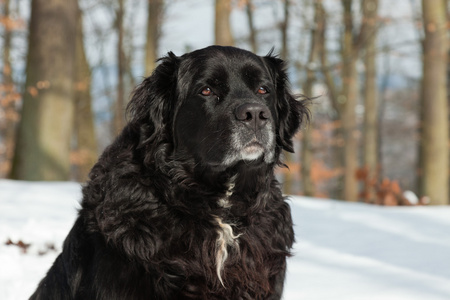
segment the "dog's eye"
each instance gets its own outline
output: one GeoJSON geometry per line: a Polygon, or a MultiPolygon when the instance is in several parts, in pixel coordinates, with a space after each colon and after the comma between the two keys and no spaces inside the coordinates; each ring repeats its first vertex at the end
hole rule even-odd
{"type": "Polygon", "coordinates": [[[259,87],[259,88],[257,92],[259,94],[267,94],[268,93],[267,89],[263,87],[259,87]]]}
{"type": "Polygon", "coordinates": [[[204,96],[211,96],[213,93],[211,89],[207,87],[203,89],[202,89],[200,93],[204,96]]]}

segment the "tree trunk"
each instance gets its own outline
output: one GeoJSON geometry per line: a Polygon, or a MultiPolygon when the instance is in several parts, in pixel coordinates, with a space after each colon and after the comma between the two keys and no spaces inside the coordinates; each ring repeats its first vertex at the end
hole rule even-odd
{"type": "Polygon", "coordinates": [[[358,91],[357,87],[356,54],[353,45],[353,24],[351,8],[352,6],[352,0],[343,0],[344,12],[344,19],[345,29],[343,43],[343,92],[339,101],[342,107],[342,117],[341,121],[344,140],[344,184],[343,199],[347,201],[358,201],[358,183],[355,175],[358,165],[358,152],[357,133],[356,114],[355,110],[358,91]]]}
{"type": "MultiPolygon", "coordinates": [[[[315,186],[313,180],[312,182],[311,173],[313,157],[312,144],[311,129],[308,128],[301,133],[303,133],[302,138],[301,166],[301,174],[303,190],[303,195],[311,197],[315,195],[315,186]]],[[[307,89],[305,86],[305,94],[307,93],[307,89]]]]}
{"type": "Polygon", "coordinates": [[[117,89],[117,95],[115,109],[113,129],[113,136],[117,135],[121,131],[125,124],[125,87],[124,76],[126,72],[126,58],[123,47],[124,35],[124,28],[123,24],[124,16],[124,0],[118,0],[118,9],[116,12],[116,28],[118,36],[117,49],[117,61],[118,65],[117,74],[118,78],[117,89]]]}
{"type": "MultiPolygon", "coordinates": [[[[376,47],[375,40],[376,42],[378,0],[363,0],[363,24],[362,39],[365,44],[365,55],[364,59],[365,69],[364,98],[365,102],[364,123],[364,146],[363,157],[364,165],[367,169],[367,176],[370,181],[377,180],[378,166],[378,124],[377,120],[378,116],[378,107],[377,102],[378,94],[376,80],[376,47]]],[[[367,197],[366,201],[373,202],[375,199],[374,189],[370,187],[366,187],[367,197]]]]}
{"type": "Polygon", "coordinates": [[[29,26],[29,40],[26,75],[27,74],[25,94],[23,99],[22,118],[19,128],[12,174],[13,178],[25,180],[68,180],[70,168],[69,156],[70,144],[73,125],[73,91],[74,69],[77,1],[73,0],[33,0],[31,4],[31,16],[29,26]]]}
{"type": "Polygon", "coordinates": [[[254,26],[253,15],[253,11],[254,9],[252,0],[247,0],[246,9],[248,23],[250,34],[249,39],[251,47],[253,53],[257,53],[258,49],[257,41],[256,34],[257,36],[256,30],[254,26]]]}
{"type": "Polygon", "coordinates": [[[234,40],[232,34],[230,22],[231,8],[231,4],[232,6],[231,0],[216,0],[215,3],[215,45],[230,46],[234,45],[234,40]]]}
{"type": "Polygon", "coordinates": [[[422,193],[430,198],[432,204],[449,204],[449,180],[448,169],[449,161],[449,136],[448,109],[446,85],[446,67],[447,51],[448,51],[447,40],[446,15],[444,1],[422,1],[424,28],[425,29],[424,52],[422,115],[423,116],[422,125],[422,193]]]}
{"type": "MultiPolygon", "coordinates": [[[[307,77],[304,88],[304,93],[307,97],[311,97],[313,85],[316,79],[315,72],[317,71],[311,68],[312,65],[316,65],[319,49],[323,49],[324,45],[320,45],[324,32],[324,18],[322,2],[317,0],[314,4],[314,25],[311,31],[311,38],[310,49],[307,68],[307,77]]],[[[315,186],[313,181],[312,183],[311,172],[313,157],[311,129],[303,131],[302,142],[301,165],[301,173],[304,195],[309,196],[314,196],[315,192],[315,186]]]]}
{"type": "MultiPolygon", "coordinates": [[[[332,140],[336,141],[332,147],[332,168],[340,170],[344,169],[344,148],[345,144],[343,136],[343,131],[341,122],[342,118],[342,106],[340,103],[343,98],[342,93],[342,86],[336,85],[328,59],[328,52],[327,52],[325,35],[327,26],[326,23],[327,17],[326,12],[321,1],[317,1],[316,9],[318,13],[318,17],[321,23],[323,23],[323,30],[320,35],[318,35],[319,42],[318,43],[318,52],[320,59],[321,69],[324,76],[324,80],[328,90],[328,96],[334,112],[333,117],[333,121],[338,121],[339,125],[334,130],[332,140]]],[[[343,187],[344,177],[342,176],[337,177],[338,183],[336,190],[331,191],[331,198],[343,199],[343,187]]]]}
{"type": "MultiPolygon", "coordinates": [[[[288,8],[289,4],[288,0],[284,0],[284,18],[281,24],[280,28],[282,40],[281,51],[280,55],[283,60],[287,60],[288,58],[287,31],[289,23],[289,19],[288,8]]],[[[285,173],[283,186],[283,190],[285,194],[294,194],[295,179],[295,175],[290,169],[285,173]]],[[[296,155],[285,151],[284,153],[285,161],[286,165],[290,166],[296,163],[296,155]]]]}
{"type": "Polygon", "coordinates": [[[281,35],[282,39],[281,44],[281,58],[287,61],[289,53],[288,44],[288,34],[289,14],[289,0],[284,0],[284,7],[283,5],[284,11],[284,19],[280,26],[281,28],[281,35]]]}
{"type": "Polygon", "coordinates": [[[145,72],[145,76],[150,76],[152,72],[156,66],[156,61],[158,58],[158,43],[160,35],[160,28],[162,20],[163,6],[164,5],[163,0],[148,0],[148,11],[147,32],[146,49],[145,72]]]}
{"type": "MultiPolygon", "coordinates": [[[[4,27],[3,42],[3,68],[2,72],[3,78],[2,87],[3,91],[2,91],[0,104],[3,110],[4,117],[0,122],[0,126],[4,140],[5,151],[1,153],[0,168],[0,177],[5,177],[10,173],[14,150],[15,135],[17,120],[16,103],[18,99],[13,80],[10,54],[11,52],[12,28],[6,23],[4,27]]],[[[3,18],[10,19],[10,0],[4,0],[3,18]]]]}
{"type": "Polygon", "coordinates": [[[91,71],[85,54],[83,38],[82,13],[78,8],[78,19],[76,39],[76,50],[75,83],[74,99],[75,107],[75,129],[76,145],[74,156],[75,160],[72,161],[76,167],[76,172],[75,177],[77,181],[84,182],[88,177],[90,170],[97,160],[98,152],[95,131],[94,118],[92,110],[91,81],[91,71]]]}

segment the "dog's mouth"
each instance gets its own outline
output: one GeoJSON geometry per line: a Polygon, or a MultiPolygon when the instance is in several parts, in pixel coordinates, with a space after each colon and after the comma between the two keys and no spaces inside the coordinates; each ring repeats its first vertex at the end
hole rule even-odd
{"type": "Polygon", "coordinates": [[[265,128],[256,134],[250,131],[245,128],[239,127],[232,131],[229,147],[224,147],[228,148],[225,152],[222,160],[221,161],[223,165],[229,167],[239,163],[240,162],[253,163],[264,163],[269,164],[275,161],[275,135],[272,131],[270,122],[265,128]]]}
{"type": "Polygon", "coordinates": [[[245,160],[255,160],[259,158],[264,154],[265,150],[265,149],[261,143],[255,140],[251,141],[251,142],[244,146],[241,152],[242,154],[242,158],[245,160]]]}

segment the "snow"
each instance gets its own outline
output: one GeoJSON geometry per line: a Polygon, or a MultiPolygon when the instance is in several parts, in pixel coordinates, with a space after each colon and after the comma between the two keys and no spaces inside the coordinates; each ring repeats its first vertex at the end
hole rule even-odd
{"type": "MultiPolygon", "coordinates": [[[[288,272],[284,296],[285,300],[380,300],[450,300],[450,207],[385,207],[293,196],[290,201],[295,224],[296,240],[293,257],[288,260],[288,272]]],[[[45,274],[61,249],[62,242],[73,224],[81,196],[79,183],[55,183],[0,180],[0,299],[7,300],[27,299],[45,274]],[[25,255],[17,246],[5,245],[10,238],[14,242],[22,241],[31,245],[25,255]],[[57,251],[47,250],[49,244],[55,244],[57,251]],[[39,252],[48,252],[42,256],[39,252]]]]}
{"type": "Polygon", "coordinates": [[[296,198],[291,203],[293,217],[296,224],[296,238],[298,242],[295,247],[295,257],[289,261],[289,271],[285,299],[303,299],[307,300],[324,299],[366,300],[377,299],[389,300],[450,299],[450,207],[384,207],[327,200],[296,198]]]}

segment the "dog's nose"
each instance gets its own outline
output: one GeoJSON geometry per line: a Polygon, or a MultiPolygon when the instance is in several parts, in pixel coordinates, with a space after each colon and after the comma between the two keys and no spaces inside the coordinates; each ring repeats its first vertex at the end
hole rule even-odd
{"type": "Polygon", "coordinates": [[[252,127],[255,126],[255,129],[259,129],[266,123],[270,116],[270,112],[267,106],[261,104],[255,103],[246,103],[237,107],[235,111],[235,115],[237,119],[252,127]]]}

